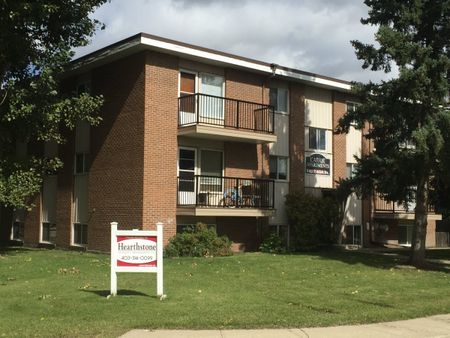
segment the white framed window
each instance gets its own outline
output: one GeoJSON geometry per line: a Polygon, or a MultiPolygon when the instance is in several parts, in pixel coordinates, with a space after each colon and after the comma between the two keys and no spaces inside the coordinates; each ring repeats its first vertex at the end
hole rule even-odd
{"type": "Polygon", "coordinates": [[[18,209],[13,212],[12,225],[12,229],[11,238],[12,240],[23,241],[24,239],[24,230],[25,216],[26,212],[25,209],[18,209]]]}
{"type": "Polygon", "coordinates": [[[273,106],[275,110],[275,111],[283,113],[288,113],[288,90],[283,88],[279,88],[273,87],[269,89],[269,104],[273,106]]]}
{"type": "Polygon", "coordinates": [[[287,180],[288,178],[288,157],[280,156],[270,156],[269,158],[270,178],[280,180],[287,180]]]}
{"type": "Polygon", "coordinates": [[[87,160],[88,154],[86,153],[76,153],[75,156],[74,173],[75,175],[82,174],[87,174],[88,172],[88,165],[87,160]]]}
{"type": "Polygon", "coordinates": [[[42,222],[42,242],[55,243],[56,237],[56,223],[42,222]]]}
{"type": "Polygon", "coordinates": [[[309,149],[318,150],[326,150],[326,146],[327,142],[326,137],[327,132],[326,129],[317,128],[309,127],[309,149]]]}
{"type": "Polygon", "coordinates": [[[352,112],[354,112],[356,109],[357,103],[349,101],[346,102],[347,108],[347,113],[352,112]]]}
{"type": "Polygon", "coordinates": [[[73,199],[74,211],[73,234],[73,243],[77,245],[83,245],[87,244],[87,234],[88,212],[88,175],[86,174],[84,175],[75,175],[74,184],[73,199]]]}
{"type": "Polygon", "coordinates": [[[414,224],[402,223],[398,225],[398,242],[400,245],[411,246],[412,242],[414,224]]]}
{"type": "Polygon", "coordinates": [[[345,228],[345,232],[346,236],[345,240],[345,244],[356,245],[362,245],[362,226],[360,225],[346,225],[345,228]]]}
{"type": "Polygon", "coordinates": [[[346,166],[346,178],[350,178],[354,177],[356,169],[356,163],[347,163],[346,166]]]}
{"type": "Polygon", "coordinates": [[[90,125],[85,121],[78,121],[76,125],[75,134],[75,147],[74,170],[73,203],[73,212],[72,243],[75,245],[87,245],[88,211],[88,181],[89,177],[88,173],[89,169],[88,157],[90,150],[90,125]]]}
{"type": "Polygon", "coordinates": [[[87,236],[88,226],[87,224],[79,223],[74,223],[73,232],[74,230],[73,242],[76,246],[77,245],[83,246],[88,244],[88,238],[87,236]]]}
{"type": "Polygon", "coordinates": [[[56,207],[57,185],[57,175],[52,175],[50,176],[45,176],[44,178],[41,199],[41,241],[44,242],[54,243],[56,238],[56,207]]]}

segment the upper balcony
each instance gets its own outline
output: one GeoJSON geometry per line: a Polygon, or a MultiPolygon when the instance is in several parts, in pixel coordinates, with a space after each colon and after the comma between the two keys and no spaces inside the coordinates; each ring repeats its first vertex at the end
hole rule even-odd
{"type": "Polygon", "coordinates": [[[255,179],[231,177],[226,177],[199,175],[194,175],[184,172],[178,178],[177,211],[177,215],[204,216],[224,216],[257,217],[269,216],[273,214],[274,210],[274,181],[267,179],[255,179]]]}
{"type": "MultiPolygon", "coordinates": [[[[385,200],[380,196],[376,195],[374,199],[374,207],[373,209],[375,218],[392,219],[398,219],[413,220],[415,216],[415,202],[410,202],[406,205],[393,202],[389,202],[385,200]]],[[[435,213],[435,209],[433,205],[429,205],[428,210],[428,217],[439,220],[442,216],[435,213]]]]}
{"type": "Polygon", "coordinates": [[[274,110],[273,106],[256,103],[203,94],[198,93],[179,97],[178,120],[178,135],[185,136],[223,140],[228,141],[252,143],[269,143],[276,142],[277,138],[274,134],[274,110]]]}

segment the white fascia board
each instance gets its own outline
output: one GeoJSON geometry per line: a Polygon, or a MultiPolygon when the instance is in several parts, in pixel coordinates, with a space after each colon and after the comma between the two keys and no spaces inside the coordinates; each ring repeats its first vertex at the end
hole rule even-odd
{"type": "Polygon", "coordinates": [[[179,45],[146,37],[142,37],[141,42],[142,44],[176,52],[182,54],[184,54],[215,61],[234,65],[246,68],[254,69],[259,71],[271,73],[271,67],[239,59],[228,56],[206,51],[201,50],[186,46],[179,45]]]}
{"type": "Polygon", "coordinates": [[[333,80],[314,76],[290,71],[281,69],[277,69],[276,72],[277,75],[284,76],[289,78],[294,79],[310,82],[320,85],[339,89],[349,91],[351,90],[351,85],[342,82],[334,81],[333,80]]]}
{"type": "MultiPolygon", "coordinates": [[[[214,61],[263,72],[269,74],[273,74],[272,67],[249,61],[236,58],[207,51],[196,49],[191,47],[178,45],[173,43],[150,38],[148,37],[141,37],[141,43],[145,45],[171,51],[178,53],[197,57],[214,61]]],[[[276,69],[275,74],[287,78],[309,82],[314,84],[338,89],[347,91],[351,91],[351,85],[329,79],[322,78],[290,71],[281,69],[276,69]]]]}

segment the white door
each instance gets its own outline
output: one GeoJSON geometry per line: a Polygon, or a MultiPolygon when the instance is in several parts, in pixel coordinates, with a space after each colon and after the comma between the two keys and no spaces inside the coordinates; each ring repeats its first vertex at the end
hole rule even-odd
{"type": "Polygon", "coordinates": [[[224,115],[224,99],[222,99],[224,95],[224,78],[221,76],[210,74],[204,73],[200,73],[200,92],[206,96],[200,96],[200,121],[204,123],[219,125],[223,125],[224,115]]]}
{"type": "Polygon", "coordinates": [[[178,205],[194,205],[196,201],[196,182],[195,178],[196,160],[196,150],[188,148],[179,148],[178,167],[178,205]]]}

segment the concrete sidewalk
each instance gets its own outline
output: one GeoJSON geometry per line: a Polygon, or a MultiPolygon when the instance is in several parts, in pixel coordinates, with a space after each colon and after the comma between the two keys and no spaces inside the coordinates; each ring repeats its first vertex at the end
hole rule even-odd
{"type": "Polygon", "coordinates": [[[437,338],[450,337],[450,314],[401,321],[389,322],[375,324],[343,326],[319,328],[264,329],[250,330],[142,330],[133,330],[120,337],[125,338],[207,338],[249,338],[253,337],[258,338],[285,338],[306,337],[311,338],[334,337],[332,338],[365,337],[375,338],[384,337],[405,337],[412,338],[433,337],[437,338]]]}

